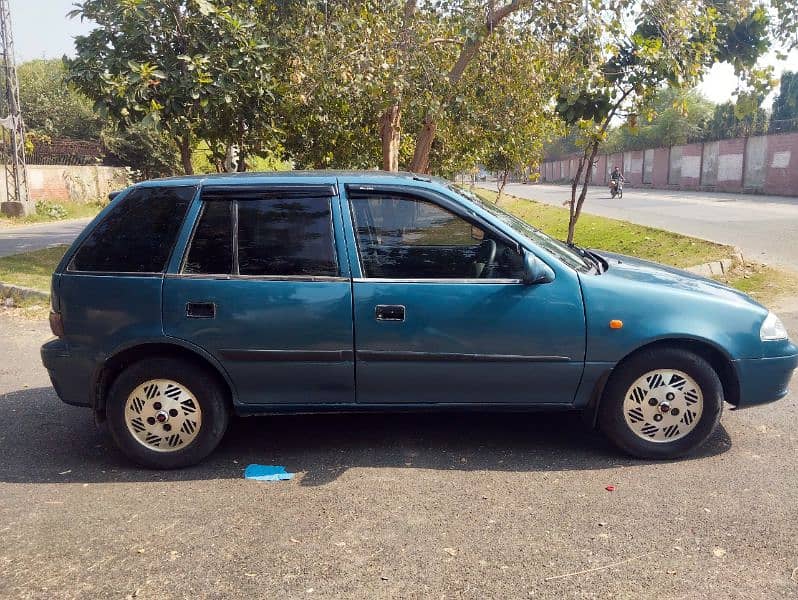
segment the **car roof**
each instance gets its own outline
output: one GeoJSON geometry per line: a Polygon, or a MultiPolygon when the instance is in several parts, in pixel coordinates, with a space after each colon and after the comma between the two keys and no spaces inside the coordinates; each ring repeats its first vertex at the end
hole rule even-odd
{"type": "Polygon", "coordinates": [[[291,171],[257,172],[187,175],[151,180],[140,183],[139,186],[198,185],[212,185],[216,184],[233,185],[252,185],[268,183],[358,183],[413,184],[421,182],[428,183],[433,182],[446,185],[448,182],[441,178],[427,176],[409,172],[392,172],[372,170],[355,171],[317,170],[291,171]]]}

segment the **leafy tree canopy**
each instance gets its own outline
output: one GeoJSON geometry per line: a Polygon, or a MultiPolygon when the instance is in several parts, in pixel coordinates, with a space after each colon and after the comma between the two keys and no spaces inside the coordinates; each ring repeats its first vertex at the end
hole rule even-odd
{"type": "Polygon", "coordinates": [[[205,139],[224,148],[236,143],[243,154],[260,152],[274,137],[274,107],[278,76],[274,71],[274,51],[270,42],[274,28],[275,3],[258,0],[173,0],[84,0],[71,15],[95,21],[99,26],[87,35],[76,38],[77,57],[69,62],[72,81],[94,100],[101,114],[112,116],[123,128],[138,123],[147,126],[159,125],[173,138],[180,149],[184,170],[192,173],[191,150],[198,139],[205,139]]]}
{"type": "Polygon", "coordinates": [[[59,59],[35,60],[20,64],[17,69],[20,89],[20,106],[27,130],[35,133],[53,138],[69,138],[87,140],[98,140],[104,124],[104,119],[93,111],[92,102],[67,81],[67,73],[63,61],[59,59]]]}
{"type": "Polygon", "coordinates": [[[784,121],[798,119],[798,72],[788,72],[783,73],[781,77],[780,86],[778,94],[774,100],[772,112],[772,117],[773,121],[784,121]]]}
{"type": "Polygon", "coordinates": [[[657,115],[650,120],[642,118],[635,128],[625,123],[609,132],[608,137],[602,149],[608,152],[627,150],[635,150],[684,144],[699,138],[703,135],[705,123],[712,117],[715,106],[694,90],[685,90],[667,87],[658,90],[651,104],[651,115],[657,115]]]}

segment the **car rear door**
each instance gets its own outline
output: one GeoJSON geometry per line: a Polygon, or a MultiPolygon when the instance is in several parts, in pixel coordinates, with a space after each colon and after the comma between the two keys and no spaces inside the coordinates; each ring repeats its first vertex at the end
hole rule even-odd
{"type": "Polygon", "coordinates": [[[218,360],[231,376],[240,404],[296,406],[326,404],[348,404],[354,402],[354,378],[351,283],[346,255],[343,249],[339,199],[334,181],[310,184],[206,185],[201,191],[195,224],[181,256],[175,258],[165,279],[163,293],[163,317],[165,334],[200,347],[218,360]]]}
{"type": "Polygon", "coordinates": [[[163,278],[179,233],[197,191],[197,185],[161,183],[135,186],[114,201],[93,224],[84,231],[74,245],[74,250],[58,279],[57,297],[70,353],[79,364],[75,371],[86,375],[81,387],[84,391],[91,387],[97,366],[121,348],[137,342],[157,339],[161,334],[161,294],[163,278]]]}
{"type": "Polygon", "coordinates": [[[578,275],[559,266],[555,281],[538,285],[523,285],[523,251],[509,238],[446,198],[419,188],[354,184],[346,188],[345,211],[353,278],[358,403],[371,404],[571,405],[584,368],[585,322],[578,275]]]}

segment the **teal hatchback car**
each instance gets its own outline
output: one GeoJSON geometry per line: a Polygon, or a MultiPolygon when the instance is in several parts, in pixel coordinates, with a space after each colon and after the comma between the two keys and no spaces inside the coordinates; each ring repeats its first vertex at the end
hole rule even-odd
{"type": "Polygon", "coordinates": [[[579,410],[620,448],[637,457],[672,459],[701,445],[718,425],[724,401],[741,408],[784,398],[798,355],[779,319],[748,297],[717,282],[633,258],[566,245],[444,180],[394,173],[301,172],[176,178],[138,184],[119,194],[76,240],[53,275],[51,326],[56,338],[44,344],[41,355],[59,397],[68,404],[90,407],[107,424],[118,446],[132,459],[151,468],[177,468],[201,461],[224,436],[230,416],[304,412],[438,409],[579,410]]]}

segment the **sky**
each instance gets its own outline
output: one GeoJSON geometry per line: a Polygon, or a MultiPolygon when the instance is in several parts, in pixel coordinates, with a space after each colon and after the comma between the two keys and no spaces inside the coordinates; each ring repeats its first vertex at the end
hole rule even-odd
{"type": "MultiPolygon", "coordinates": [[[[22,61],[38,58],[55,58],[74,53],[73,38],[89,31],[92,26],[88,23],[83,23],[78,19],[68,19],[65,14],[72,9],[75,0],[10,0],[17,60],[22,61]]],[[[737,85],[731,65],[726,64],[716,64],[705,77],[698,89],[711,101],[721,103],[730,99],[737,85]]],[[[786,61],[779,61],[773,52],[762,59],[761,64],[769,64],[775,67],[777,77],[784,70],[798,71],[798,50],[790,53],[786,61]]],[[[769,98],[766,104],[771,104],[774,93],[769,98]]]]}

